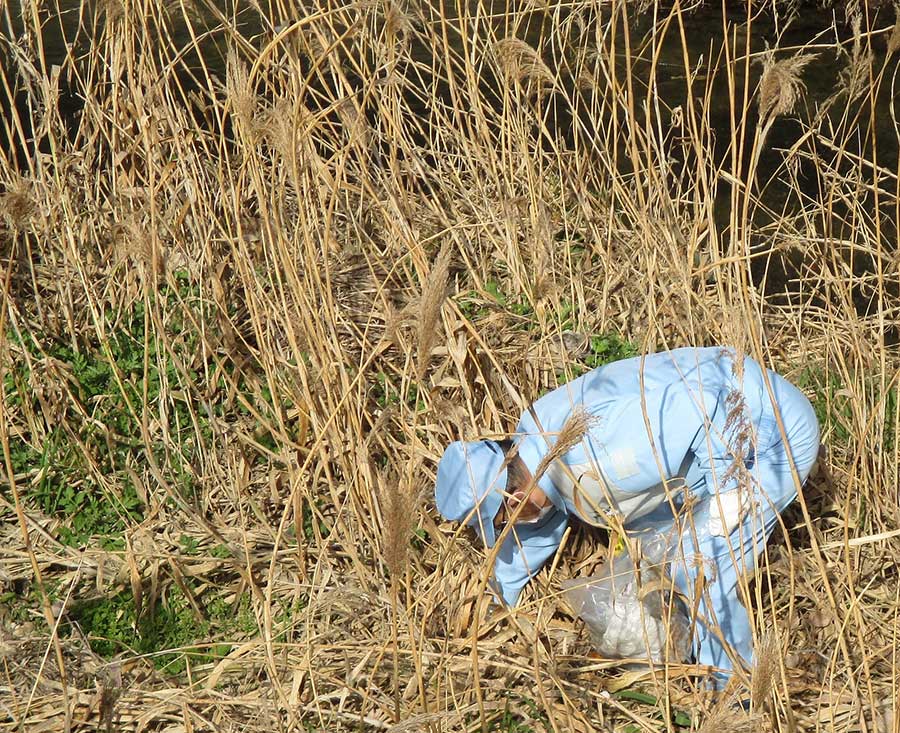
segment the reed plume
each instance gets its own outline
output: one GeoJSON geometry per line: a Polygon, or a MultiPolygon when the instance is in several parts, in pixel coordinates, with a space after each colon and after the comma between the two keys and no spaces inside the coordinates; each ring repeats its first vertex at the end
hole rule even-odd
{"type": "Polygon", "coordinates": [[[815,54],[805,54],[799,53],[790,58],[774,61],[774,50],[767,50],[763,58],[763,74],[760,82],[758,98],[759,122],[750,168],[752,181],[756,174],[756,167],[770,130],[778,117],[792,113],[799,97],[805,87],[800,77],[804,68],[815,58],[815,54]]]}
{"type": "Polygon", "coordinates": [[[17,177],[9,187],[7,191],[0,196],[0,220],[6,221],[11,228],[23,228],[36,210],[37,206],[34,195],[24,179],[17,177]]]}
{"type": "Polygon", "coordinates": [[[500,40],[495,47],[495,51],[499,64],[501,73],[509,80],[518,83],[524,83],[533,88],[539,89],[545,86],[552,88],[555,84],[555,76],[536,50],[524,40],[512,37],[500,40]]]}
{"type": "Polygon", "coordinates": [[[409,546],[415,519],[415,499],[410,485],[402,486],[399,477],[392,477],[382,473],[380,480],[380,497],[383,522],[383,532],[382,541],[384,558],[390,577],[392,620],[391,628],[393,653],[393,666],[394,722],[398,724],[401,718],[400,656],[398,633],[399,625],[399,588],[408,568],[409,546]]]}
{"type": "Polygon", "coordinates": [[[763,72],[760,84],[758,102],[760,122],[764,125],[776,117],[791,114],[804,88],[801,76],[805,67],[815,59],[817,55],[799,53],[789,58],[775,61],[775,52],[769,49],[763,57],[763,72]]]}
{"type": "Polygon", "coordinates": [[[230,49],[226,61],[226,70],[225,93],[235,117],[245,129],[250,130],[256,115],[258,101],[255,94],[250,87],[250,81],[248,69],[239,56],[236,49],[230,49]]]}
{"type": "Polygon", "coordinates": [[[838,91],[838,96],[846,95],[847,103],[850,103],[869,91],[870,75],[873,60],[872,51],[868,44],[863,45],[862,20],[862,13],[858,11],[852,15],[851,24],[853,35],[853,42],[851,54],[848,65],[840,72],[838,91]]]}
{"type": "Polygon", "coordinates": [[[887,44],[886,59],[891,58],[900,48],[900,13],[897,13],[897,17],[887,44]]]}
{"type": "Polygon", "coordinates": [[[402,485],[399,478],[382,475],[380,483],[379,496],[383,520],[382,545],[385,563],[392,578],[400,578],[404,575],[408,561],[409,543],[415,522],[416,502],[413,490],[402,485]]]}
{"type": "Polygon", "coordinates": [[[781,646],[777,634],[771,630],[764,634],[754,649],[754,662],[751,677],[751,699],[758,708],[765,703],[771,692],[777,671],[781,650],[781,646]]]}
{"type": "Polygon", "coordinates": [[[554,462],[561,458],[582,441],[598,420],[597,416],[590,414],[583,406],[579,405],[574,408],[564,424],[552,446],[539,463],[534,475],[535,481],[539,480],[554,462]]]}
{"type": "Polygon", "coordinates": [[[697,733],[720,733],[725,730],[731,733],[759,733],[763,730],[766,719],[764,715],[744,712],[740,707],[740,701],[737,694],[733,693],[723,697],[704,719],[702,725],[697,729],[697,733]]]}
{"type": "Polygon", "coordinates": [[[419,305],[418,334],[416,365],[417,378],[421,381],[425,376],[429,363],[429,359],[437,337],[438,324],[447,291],[451,256],[452,251],[449,245],[445,245],[436,258],[426,279],[419,305]]]}
{"type": "Polygon", "coordinates": [[[382,14],[385,31],[388,37],[396,37],[404,40],[413,33],[415,18],[395,0],[383,0],[382,9],[382,14]]]}

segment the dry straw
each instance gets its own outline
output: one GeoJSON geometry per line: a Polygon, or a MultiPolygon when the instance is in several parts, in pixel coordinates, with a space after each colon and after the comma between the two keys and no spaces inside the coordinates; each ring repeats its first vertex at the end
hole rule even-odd
{"type": "MultiPolygon", "coordinates": [[[[840,29],[761,66],[749,63],[764,22],[754,18],[746,43],[729,15],[722,40],[686,43],[684,5],[656,5],[645,36],[630,4],[577,7],[583,26],[555,8],[410,6],[400,3],[250,3],[234,18],[210,3],[166,3],[160,13],[137,13],[135,4],[105,3],[107,21],[26,8],[12,28],[0,17],[0,319],[3,339],[0,498],[0,601],[1,731],[182,730],[209,732],[553,729],[670,731],[674,714],[691,715],[695,731],[768,730],[888,731],[897,693],[897,487],[900,483],[898,316],[896,141],[889,110],[868,110],[890,96],[895,65],[875,63],[867,50],[885,41],[895,60],[900,30],[855,21],[848,76],[824,100],[802,80],[837,54],[840,29]],[[586,633],[560,602],[557,581],[589,572],[605,557],[605,533],[572,521],[562,549],[509,609],[491,602],[487,553],[469,529],[442,520],[431,502],[436,462],[450,441],[510,433],[528,402],[610,355],[602,349],[560,349],[567,331],[589,334],[588,346],[626,339],[644,353],[693,344],[736,343],[803,387],[822,418],[828,468],[806,485],[745,585],[761,662],[719,707],[690,664],[653,677],[592,656],[586,633]],[[799,133],[785,145],[762,145],[786,114],[799,133]],[[50,36],[60,33],[76,52],[56,54],[50,36]],[[752,715],[729,705],[750,696],[752,715]],[[683,100],[666,96],[679,78],[683,100]]],[[[585,438],[594,418],[578,409],[549,443],[539,474],[585,438]]]]}
{"type": "Polygon", "coordinates": [[[900,48],[900,13],[898,16],[892,29],[892,31],[887,44],[887,50],[886,54],[887,58],[891,58],[900,48]]]}

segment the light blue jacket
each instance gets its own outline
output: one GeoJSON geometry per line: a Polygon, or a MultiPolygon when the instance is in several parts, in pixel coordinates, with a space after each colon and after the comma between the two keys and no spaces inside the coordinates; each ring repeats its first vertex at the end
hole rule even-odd
{"type": "MultiPolygon", "coordinates": [[[[733,426],[726,424],[729,412],[728,394],[742,395],[747,420],[758,429],[757,442],[765,445],[776,425],[764,391],[760,365],[745,358],[743,380],[734,373],[733,350],[710,346],[709,348],[687,348],[619,361],[596,369],[540,398],[530,410],[523,415],[516,430],[519,454],[533,474],[576,406],[581,406],[595,419],[587,437],[537,481],[561,515],[552,524],[552,534],[561,540],[569,514],[579,515],[589,523],[605,525],[604,517],[593,509],[594,503],[588,500],[576,503],[572,490],[566,491],[573,475],[583,486],[586,478],[606,485],[600,497],[606,511],[612,510],[622,517],[626,528],[638,526],[640,520],[666,501],[664,481],[678,476],[695,485],[702,478],[722,491],[733,488],[737,473],[728,471],[736,456],[729,446],[733,426]]],[[[517,529],[524,552],[496,567],[496,579],[507,603],[514,604],[522,588],[552,554],[555,546],[544,541],[551,526],[524,538],[517,529]]]]}
{"type": "MultiPolygon", "coordinates": [[[[608,524],[609,513],[617,513],[627,530],[670,529],[674,520],[672,507],[684,501],[684,493],[671,491],[673,480],[687,488],[695,502],[693,536],[684,540],[685,555],[701,555],[714,566],[705,580],[709,595],[700,602],[700,611],[716,617],[709,625],[720,629],[737,655],[749,663],[752,646],[749,622],[734,590],[741,573],[751,570],[780,512],[795,498],[797,485],[790,468],[792,461],[801,482],[810,471],[818,450],[818,426],[813,410],[803,394],[772,371],[766,372],[789,437],[790,451],[784,448],[761,366],[747,357],[736,363],[733,348],[686,348],[619,361],[596,369],[540,398],[522,417],[515,432],[520,455],[533,474],[577,405],[593,416],[589,434],[541,476],[537,482],[556,508],[537,525],[517,525],[506,537],[494,567],[497,590],[509,605],[515,604],[523,587],[555,552],[573,514],[595,524],[608,524]],[[704,534],[718,494],[735,490],[742,478],[746,486],[748,474],[758,486],[755,515],[723,537],[704,534]]],[[[695,651],[699,661],[729,670],[733,656],[702,623],[695,651]]],[[[697,570],[686,565],[671,570],[677,585],[690,598],[697,570]]]]}

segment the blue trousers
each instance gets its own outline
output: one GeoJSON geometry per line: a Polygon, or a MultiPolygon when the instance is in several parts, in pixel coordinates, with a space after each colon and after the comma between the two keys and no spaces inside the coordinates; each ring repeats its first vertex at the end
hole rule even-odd
{"type": "Polygon", "coordinates": [[[689,485],[690,502],[677,518],[669,511],[668,527],[658,512],[641,523],[670,536],[669,571],[676,587],[696,609],[693,648],[696,663],[718,668],[711,681],[713,687],[721,687],[730,677],[736,664],[751,665],[753,646],[752,631],[747,611],[740,599],[739,582],[742,576],[755,570],[758,558],[775,526],[779,515],[797,497],[797,484],[791,469],[793,464],[800,484],[805,481],[817,460],[819,449],[819,425],[813,408],[802,392],[775,372],[767,371],[775,400],[775,408],[756,426],[752,450],[743,465],[745,479],[740,494],[746,509],[735,520],[734,528],[716,521],[726,500],[704,479],[689,485]],[[780,413],[787,441],[786,446],[774,416],[776,408],[780,413]]]}

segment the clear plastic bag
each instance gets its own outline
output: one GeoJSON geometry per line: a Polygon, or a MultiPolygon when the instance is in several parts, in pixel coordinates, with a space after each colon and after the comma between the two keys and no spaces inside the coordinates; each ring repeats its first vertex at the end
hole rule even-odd
{"type": "Polygon", "coordinates": [[[604,657],[612,659],[649,659],[656,663],[689,661],[691,651],[689,615],[684,602],[669,590],[670,586],[665,573],[665,544],[660,535],[644,546],[639,569],[627,550],[611,558],[597,575],[563,581],[562,586],[565,597],[575,612],[587,624],[595,650],[604,657]]]}

